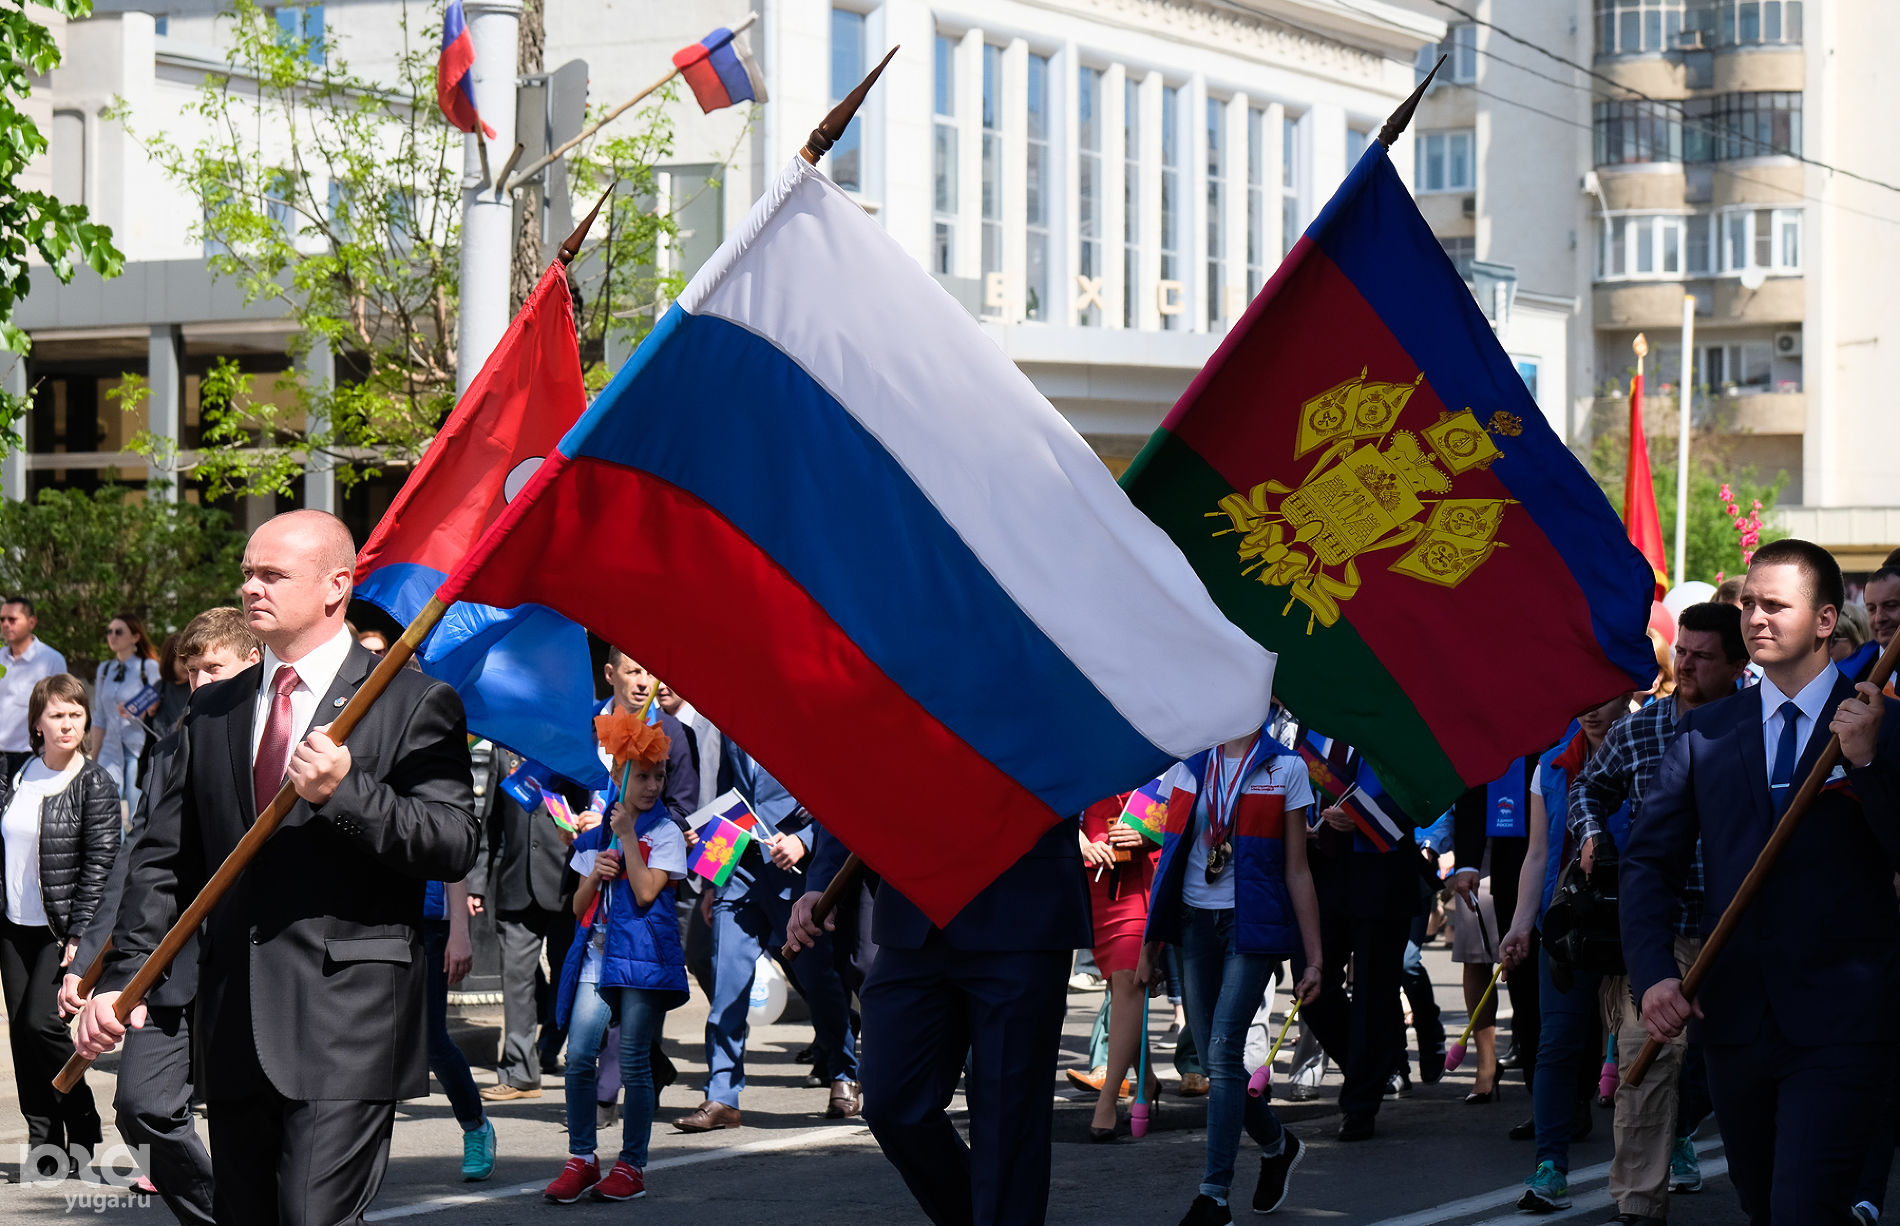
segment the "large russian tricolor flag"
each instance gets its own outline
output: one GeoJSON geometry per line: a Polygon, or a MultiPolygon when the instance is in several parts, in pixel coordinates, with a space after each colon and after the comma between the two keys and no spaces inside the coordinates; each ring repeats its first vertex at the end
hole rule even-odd
{"type": "Polygon", "coordinates": [[[1267,715],[1274,657],[1222,617],[1174,544],[1131,505],[1081,438],[949,295],[830,179],[797,159],[710,261],[446,586],[443,596],[501,606],[541,600],[637,656],[749,750],[834,833],[937,922],[945,922],[1062,816],[1153,779],[1172,761],[1259,727],[1267,715]],[[954,854],[933,833],[956,829],[954,854]]]}

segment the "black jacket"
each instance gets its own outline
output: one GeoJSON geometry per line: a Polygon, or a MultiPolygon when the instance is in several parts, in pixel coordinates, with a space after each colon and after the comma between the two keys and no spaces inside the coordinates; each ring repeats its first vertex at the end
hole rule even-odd
{"type": "MultiPolygon", "coordinates": [[[[85,928],[99,907],[121,843],[120,796],[109,774],[97,763],[87,759],[71,785],[42,801],[39,834],[39,884],[43,907],[53,934],[62,941],[85,928]]],[[[0,773],[0,812],[12,798],[13,778],[0,773]]]]}
{"type": "Polygon", "coordinates": [[[571,894],[563,891],[563,876],[570,857],[570,846],[543,807],[525,811],[499,783],[520,764],[520,757],[499,747],[495,749],[490,784],[482,800],[484,829],[469,884],[471,893],[483,896],[486,910],[503,915],[531,910],[560,911],[570,906],[571,894]]]}
{"type": "MultiPolygon", "coordinates": [[[[258,1076],[288,1100],[387,1101],[426,1094],[425,967],[420,929],[426,881],[461,881],[472,866],[478,841],[463,707],[453,689],[416,671],[400,669],[347,741],[352,766],[333,795],[319,807],[300,800],[210,915],[203,931],[196,1026],[204,1044],[203,1089],[211,1101],[265,1093],[258,1076]]],[[[120,990],[255,819],[251,777],[253,712],[264,670],[255,665],[236,677],[202,687],[192,696],[175,762],[135,846],[101,989],[120,990]]],[[[367,679],[378,658],[354,645],[316,710],[325,723],[367,679]]]]}

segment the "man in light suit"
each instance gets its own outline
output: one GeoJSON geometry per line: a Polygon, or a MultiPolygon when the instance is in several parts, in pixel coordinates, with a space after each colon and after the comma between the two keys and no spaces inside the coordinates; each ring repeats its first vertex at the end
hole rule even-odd
{"type": "MultiPolygon", "coordinates": [[[[133,854],[103,986],[82,1013],[74,1042],[93,1057],[117,1045],[125,1031],[112,1012],[116,997],[192,898],[287,779],[300,800],[209,917],[203,933],[198,999],[218,1222],[232,1226],[360,1223],[386,1170],[396,1100],[427,1093],[421,917],[425,882],[463,879],[475,859],[477,835],[463,707],[452,689],[413,670],[400,670],[343,747],[324,728],[370,675],[378,658],[352,641],[344,617],[350,596],[355,546],[341,520],[318,511],[278,515],[253,534],[243,558],[242,606],[266,653],[260,664],[192,695],[175,763],[133,854]]],[[[145,1024],[143,1005],[130,1024],[145,1024]]]]}
{"type": "Polygon", "coordinates": [[[1743,628],[1751,659],[1764,671],[1761,684],[1689,712],[1646,797],[1622,868],[1621,922],[1631,985],[1651,1038],[1670,1041],[1699,1018],[1710,1087],[1739,1199],[1753,1223],[1848,1222],[1868,1139],[1890,1102],[1894,1044],[1900,1027],[1900,923],[1892,883],[1900,861],[1900,717],[1870,684],[1856,686],[1829,661],[1828,644],[1844,594],[1840,569],[1828,553],[1804,541],[1784,540],[1765,545],[1753,558],[1742,591],[1743,628]],[[1830,729],[1841,741],[1842,761],[1788,843],[1692,1003],[1683,997],[1672,924],[1698,837],[1702,840],[1708,918],[1722,914],[1826,745],[1830,729]]]}

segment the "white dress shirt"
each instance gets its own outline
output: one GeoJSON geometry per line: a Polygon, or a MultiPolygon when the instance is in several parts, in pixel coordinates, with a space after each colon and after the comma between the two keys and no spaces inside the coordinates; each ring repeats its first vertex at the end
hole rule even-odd
{"type": "Polygon", "coordinates": [[[65,672],[68,665],[61,653],[35,637],[20,656],[15,657],[9,649],[0,645],[0,752],[23,753],[31,749],[28,722],[30,695],[37,682],[45,677],[65,672]]]}
{"type": "Polygon", "coordinates": [[[692,729],[695,736],[699,767],[699,795],[701,805],[709,804],[718,793],[717,784],[723,737],[719,730],[689,702],[683,702],[675,717],[681,724],[692,729]]]}
{"type": "MultiPolygon", "coordinates": [[[[1796,763],[1800,760],[1809,740],[1825,715],[1829,697],[1841,676],[1838,669],[1831,662],[1792,699],[1799,709],[1795,729],[1796,763]]],[[[1764,743],[1769,782],[1774,778],[1776,753],[1784,722],[1779,708],[1790,699],[1765,674],[1758,685],[1762,706],[1764,743]]],[[[1792,766],[1790,770],[1791,787],[1799,787],[1801,781],[1793,778],[1792,766]]]]}
{"type": "MultiPolygon", "coordinates": [[[[291,692],[292,726],[291,747],[299,744],[313,724],[326,725],[334,719],[334,713],[320,713],[317,708],[331,687],[354,641],[347,629],[342,629],[332,638],[291,664],[298,674],[298,684],[291,692]]],[[[279,667],[285,663],[267,646],[262,653],[262,680],[255,704],[250,756],[254,762],[270,712],[273,695],[273,683],[279,667]]]]}

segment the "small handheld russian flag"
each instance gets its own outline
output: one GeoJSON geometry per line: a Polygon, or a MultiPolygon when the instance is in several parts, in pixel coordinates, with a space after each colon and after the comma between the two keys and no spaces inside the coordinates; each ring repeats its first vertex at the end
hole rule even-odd
{"type": "Polygon", "coordinates": [[[763,77],[742,36],[736,36],[731,29],[721,26],[701,40],[676,52],[671,60],[686,80],[703,112],[709,113],[744,101],[767,102],[763,77]]]}
{"type": "Polygon", "coordinates": [[[442,46],[438,61],[437,94],[439,107],[450,124],[462,132],[473,133],[479,128],[488,139],[496,138],[496,131],[480,118],[476,108],[472,78],[472,67],[475,60],[475,46],[464,15],[462,0],[450,0],[444,13],[442,46]]]}

